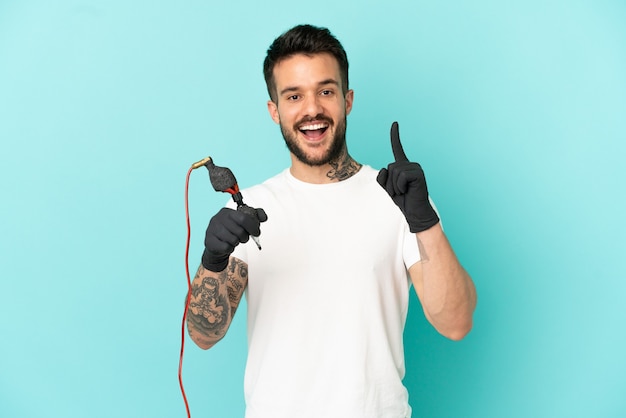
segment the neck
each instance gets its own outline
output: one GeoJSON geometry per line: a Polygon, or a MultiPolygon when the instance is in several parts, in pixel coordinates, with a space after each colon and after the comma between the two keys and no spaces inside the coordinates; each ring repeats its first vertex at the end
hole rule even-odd
{"type": "Polygon", "coordinates": [[[347,149],[335,160],[320,166],[311,166],[303,163],[296,159],[294,155],[291,156],[292,160],[292,165],[290,169],[293,176],[302,181],[310,183],[319,184],[330,183],[342,181],[351,177],[359,171],[362,165],[354,160],[347,152],[347,149]]]}

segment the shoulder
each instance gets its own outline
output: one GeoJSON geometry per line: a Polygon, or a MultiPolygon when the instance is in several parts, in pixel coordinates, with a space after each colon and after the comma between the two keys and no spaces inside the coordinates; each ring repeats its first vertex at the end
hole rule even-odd
{"type": "Polygon", "coordinates": [[[368,165],[362,165],[361,169],[360,169],[358,174],[362,175],[365,178],[369,179],[376,178],[379,172],[379,171],[368,165]]]}
{"type": "Polygon", "coordinates": [[[359,171],[353,177],[347,180],[364,187],[372,188],[376,190],[384,191],[378,183],[376,179],[378,175],[379,171],[375,169],[368,165],[363,165],[359,171]]]}
{"type": "Polygon", "coordinates": [[[283,171],[267,179],[261,183],[241,189],[241,192],[245,202],[249,204],[247,199],[254,200],[265,200],[271,196],[276,196],[282,194],[288,186],[287,182],[286,170],[283,171]]]}

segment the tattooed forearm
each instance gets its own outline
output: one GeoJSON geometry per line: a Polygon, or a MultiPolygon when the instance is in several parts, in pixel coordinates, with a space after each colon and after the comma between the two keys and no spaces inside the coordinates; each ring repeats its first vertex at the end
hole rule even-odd
{"type": "Polygon", "coordinates": [[[247,265],[237,258],[231,258],[229,265],[225,270],[219,273],[211,272],[200,267],[192,284],[187,320],[189,333],[193,340],[202,348],[209,348],[224,336],[229,327],[247,284],[247,265]]]}
{"type": "Polygon", "coordinates": [[[194,281],[192,288],[191,299],[189,305],[189,310],[188,314],[189,322],[193,329],[205,337],[211,340],[216,340],[222,338],[225,333],[230,321],[230,306],[227,300],[226,295],[220,292],[220,286],[216,277],[204,276],[200,282],[194,281]]]}
{"type": "Polygon", "coordinates": [[[247,265],[241,261],[236,259],[228,266],[232,268],[229,275],[227,284],[229,300],[231,305],[231,314],[233,317],[239,304],[248,279],[247,265]]]}

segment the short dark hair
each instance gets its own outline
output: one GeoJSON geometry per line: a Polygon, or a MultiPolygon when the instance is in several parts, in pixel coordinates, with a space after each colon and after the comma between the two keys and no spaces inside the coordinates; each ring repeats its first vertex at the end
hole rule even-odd
{"type": "Polygon", "coordinates": [[[275,39],[267,51],[263,66],[263,70],[268,92],[272,101],[277,102],[277,97],[276,86],[273,72],[274,68],[280,61],[297,54],[314,55],[312,54],[328,53],[332,55],[337,61],[339,65],[343,94],[347,93],[349,84],[348,75],[348,69],[349,65],[346,53],[342,45],[332,33],[326,28],[309,25],[297,25],[290,29],[275,39]]]}

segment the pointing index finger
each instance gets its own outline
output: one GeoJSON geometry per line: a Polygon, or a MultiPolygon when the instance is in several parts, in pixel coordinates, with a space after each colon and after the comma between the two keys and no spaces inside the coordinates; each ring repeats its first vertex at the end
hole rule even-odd
{"type": "Polygon", "coordinates": [[[390,135],[391,137],[391,144],[394,157],[396,162],[404,162],[408,160],[401,144],[399,136],[399,128],[397,122],[393,122],[391,127],[391,131],[390,135]]]}

